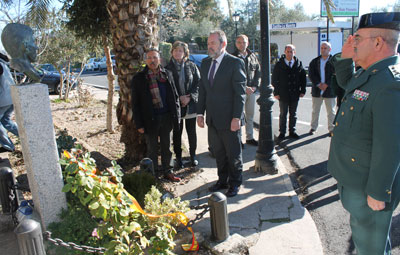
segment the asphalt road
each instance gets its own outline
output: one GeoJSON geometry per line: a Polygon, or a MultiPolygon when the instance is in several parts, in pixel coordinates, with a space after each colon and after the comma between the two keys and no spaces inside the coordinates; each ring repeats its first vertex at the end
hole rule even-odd
{"type": "MultiPolygon", "coordinates": [[[[340,203],[335,180],[327,173],[327,161],[329,149],[330,138],[328,137],[327,122],[325,106],[322,106],[318,130],[314,135],[309,135],[312,105],[310,92],[310,88],[307,88],[307,93],[305,97],[300,100],[298,107],[297,133],[301,136],[299,140],[285,139],[277,148],[277,154],[281,156],[286,154],[290,160],[284,160],[285,165],[291,172],[291,176],[295,188],[299,188],[299,195],[304,205],[309,211],[317,226],[324,250],[325,255],[355,254],[354,247],[351,240],[351,233],[349,225],[349,215],[343,208],[340,203]]],[[[394,215],[391,234],[392,240],[392,255],[400,255],[400,208],[397,208],[394,215]]],[[[87,72],[82,75],[85,84],[93,86],[107,88],[106,72],[87,72]]],[[[278,127],[279,107],[277,101],[273,106],[273,126],[274,134],[278,136],[278,127]]],[[[256,105],[256,111],[255,122],[259,123],[259,114],[258,105],[256,105]]]]}
{"type": "MultiPolygon", "coordinates": [[[[327,120],[325,106],[322,106],[321,110],[318,131],[313,135],[309,135],[311,117],[312,105],[310,92],[311,90],[308,86],[306,96],[300,100],[298,107],[297,133],[301,136],[299,140],[287,139],[280,143],[277,149],[277,154],[280,155],[286,154],[290,160],[284,160],[287,169],[291,169],[291,177],[295,188],[300,187],[298,194],[301,199],[303,204],[309,211],[317,226],[324,250],[324,254],[328,255],[349,254],[355,254],[354,246],[351,240],[351,231],[349,225],[349,215],[343,208],[340,202],[335,180],[331,177],[327,171],[327,161],[330,141],[327,128],[327,120]]],[[[400,255],[400,210],[398,207],[394,215],[391,235],[392,239],[392,255],[400,255]]],[[[273,129],[276,136],[279,134],[278,128],[279,106],[277,101],[273,106],[273,129]]],[[[256,122],[258,122],[259,113],[256,117],[256,122]]],[[[258,104],[256,112],[258,113],[258,104]]]]}

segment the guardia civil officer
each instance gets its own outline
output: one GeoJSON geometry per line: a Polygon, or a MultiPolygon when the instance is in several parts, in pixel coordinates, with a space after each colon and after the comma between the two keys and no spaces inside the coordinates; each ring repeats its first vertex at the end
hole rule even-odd
{"type": "Polygon", "coordinates": [[[393,211],[398,206],[400,195],[400,175],[399,171],[400,161],[400,59],[396,52],[398,44],[400,25],[400,12],[390,12],[388,13],[374,13],[362,15],[355,35],[349,37],[343,46],[341,55],[336,55],[333,60],[336,72],[338,84],[345,89],[344,97],[335,121],[328,162],[328,170],[338,182],[338,188],[342,204],[350,214],[350,223],[352,231],[352,236],[358,255],[367,255],[390,254],[391,249],[389,235],[393,211]],[[355,65],[362,67],[357,72],[353,71],[355,65]]]}

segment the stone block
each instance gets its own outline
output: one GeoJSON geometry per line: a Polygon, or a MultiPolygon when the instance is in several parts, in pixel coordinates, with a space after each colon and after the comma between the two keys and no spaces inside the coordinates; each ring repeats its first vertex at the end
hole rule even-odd
{"type": "Polygon", "coordinates": [[[59,220],[58,216],[62,208],[66,208],[66,195],[62,192],[63,182],[62,173],[60,168],[54,129],[48,93],[48,85],[38,83],[21,86],[12,86],[11,91],[15,112],[16,120],[19,128],[19,132],[23,155],[35,209],[41,217],[42,228],[45,230],[49,223],[59,220]]]}

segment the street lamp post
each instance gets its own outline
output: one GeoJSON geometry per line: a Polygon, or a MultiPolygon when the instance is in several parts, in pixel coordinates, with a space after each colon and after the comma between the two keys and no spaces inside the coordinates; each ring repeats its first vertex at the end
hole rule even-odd
{"type": "Polygon", "coordinates": [[[261,69],[262,71],[260,91],[260,96],[257,102],[260,106],[260,114],[259,143],[255,159],[255,171],[256,171],[268,174],[277,174],[277,159],[276,152],[274,148],[274,143],[272,129],[272,106],[274,102],[272,85],[270,83],[270,48],[269,25],[269,8],[267,0],[260,0],[260,14],[261,46],[261,69]]]}
{"type": "Polygon", "coordinates": [[[235,23],[235,39],[238,35],[238,32],[237,25],[240,18],[240,14],[239,13],[235,11],[235,12],[232,16],[233,20],[235,23]]]}

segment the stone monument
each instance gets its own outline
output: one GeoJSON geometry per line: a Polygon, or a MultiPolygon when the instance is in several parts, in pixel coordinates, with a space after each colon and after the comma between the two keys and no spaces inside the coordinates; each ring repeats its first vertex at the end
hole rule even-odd
{"type": "MultiPolygon", "coordinates": [[[[61,191],[64,184],[61,171],[55,138],[55,133],[53,124],[47,85],[39,83],[33,83],[10,87],[13,101],[16,119],[18,125],[24,161],[26,166],[27,174],[35,208],[40,215],[41,219],[42,227],[45,230],[49,223],[59,220],[58,216],[62,208],[67,208],[66,199],[65,194],[61,191]]],[[[34,42],[33,33],[29,27],[21,24],[8,24],[3,30],[1,37],[4,48],[11,57],[10,63],[13,68],[25,74],[33,81],[39,81],[40,77],[37,72],[30,63],[36,61],[36,52],[37,48],[34,42]]]]}

